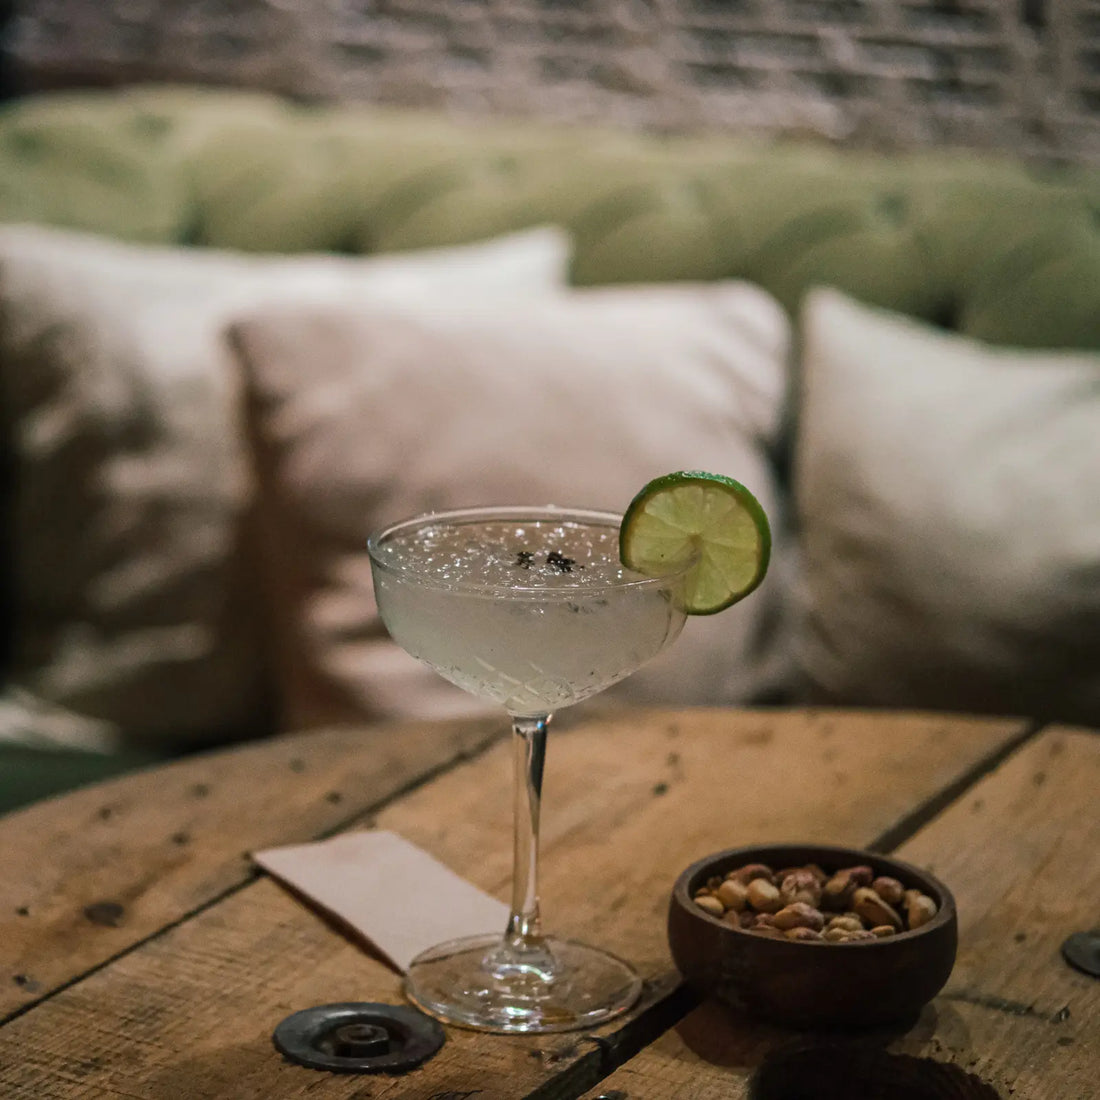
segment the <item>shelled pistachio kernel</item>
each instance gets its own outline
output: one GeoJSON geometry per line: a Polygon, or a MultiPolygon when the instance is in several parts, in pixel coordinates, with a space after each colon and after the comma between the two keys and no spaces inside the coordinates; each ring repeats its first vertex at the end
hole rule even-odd
{"type": "Polygon", "coordinates": [[[799,927],[810,929],[816,932],[820,932],[824,926],[824,918],[820,911],[805,902],[795,902],[780,909],[774,916],[774,925],[786,931],[799,927]]]}
{"type": "Polygon", "coordinates": [[[754,863],[745,865],[728,873],[726,878],[744,883],[746,886],[754,880],[762,879],[774,885],[774,873],[770,867],[761,863],[754,863]]]}
{"type": "Polygon", "coordinates": [[[786,939],[805,942],[822,941],[824,937],[821,932],[814,929],[803,926],[796,926],[786,930],[784,934],[786,939]]]}
{"type": "Polygon", "coordinates": [[[781,897],[785,905],[801,902],[816,908],[820,905],[822,889],[822,885],[810,869],[795,869],[776,876],[776,880],[779,887],[781,897]]]}
{"type": "Polygon", "coordinates": [[[905,893],[905,889],[900,881],[890,876],[879,876],[872,881],[871,888],[886,902],[890,905],[896,907],[902,903],[905,893]]]}
{"type": "Polygon", "coordinates": [[[859,887],[853,893],[851,900],[851,908],[862,920],[867,927],[889,925],[899,931],[903,925],[902,919],[894,908],[869,887],[859,887]]]}
{"type": "Polygon", "coordinates": [[[758,926],[754,925],[747,930],[754,935],[777,939],[787,939],[787,934],[781,930],[770,925],[762,925],[758,926]]]}
{"type": "Polygon", "coordinates": [[[745,909],[748,902],[748,887],[738,880],[731,878],[726,878],[714,892],[714,896],[729,910],[740,912],[745,909]]]}
{"type": "Polygon", "coordinates": [[[784,906],[778,888],[764,878],[756,878],[749,882],[747,889],[747,901],[757,912],[774,913],[784,906]]]}
{"type": "Polygon", "coordinates": [[[700,891],[695,894],[693,900],[699,908],[711,915],[720,917],[725,913],[725,908],[721,901],[710,892],[700,891]]]}
{"type": "Polygon", "coordinates": [[[864,925],[861,919],[853,913],[847,913],[834,916],[829,919],[827,927],[831,930],[848,931],[857,931],[863,929],[864,925]]]}
{"type": "Polygon", "coordinates": [[[847,932],[838,942],[844,943],[859,942],[871,942],[878,938],[869,930],[864,929],[859,931],[847,932]]]}
{"type": "Polygon", "coordinates": [[[822,887],[821,903],[824,908],[837,911],[847,909],[854,891],[858,888],[869,886],[874,877],[872,869],[864,865],[843,868],[832,874],[822,887]]]}
{"type": "Polygon", "coordinates": [[[906,904],[906,914],[908,929],[914,929],[920,927],[928,922],[937,912],[936,902],[928,896],[918,891],[907,891],[905,900],[906,904]]]}

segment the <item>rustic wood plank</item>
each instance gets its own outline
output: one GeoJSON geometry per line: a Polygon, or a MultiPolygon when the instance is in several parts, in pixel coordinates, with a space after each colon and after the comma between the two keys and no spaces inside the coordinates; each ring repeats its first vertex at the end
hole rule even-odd
{"type": "Polygon", "coordinates": [[[503,734],[499,722],[465,721],[444,724],[418,723],[311,732],[189,758],[158,769],[101,783],[0,818],[0,1018],[32,1002],[254,876],[247,853],[262,846],[312,839],[334,829],[461,756],[475,752],[503,734]]]}
{"type": "MultiPolygon", "coordinates": [[[[803,837],[864,844],[1019,737],[1020,723],[831,712],[698,712],[647,711],[588,723],[552,735],[545,788],[543,890],[547,922],[553,931],[583,936],[629,956],[652,981],[648,1004],[664,1000],[671,988],[663,921],[671,882],[682,867],[701,854],[737,843],[803,837]]],[[[645,1041],[650,1012],[605,1028],[598,1041],[585,1034],[527,1038],[488,1036],[453,1028],[440,1055],[407,1077],[366,1080],[318,1074],[280,1061],[270,1046],[271,1031],[288,1012],[338,999],[400,1001],[399,978],[267,879],[260,879],[149,941],[0,1029],[0,1093],[11,1100],[87,1097],[222,1098],[237,1100],[283,1097],[371,1098],[478,1096],[479,1100],[576,1096],[600,1071],[601,1049],[645,1041]]],[[[377,824],[409,837],[486,889],[506,898],[510,871],[510,752],[501,744],[396,800],[377,815],[377,824]]]]}
{"type": "MultiPolygon", "coordinates": [[[[1096,1022],[1100,1015],[1100,981],[1069,968],[1060,957],[1060,945],[1071,932],[1100,926],[1100,734],[1051,728],[1032,741],[906,843],[898,853],[915,864],[930,868],[953,888],[960,913],[960,953],[949,984],[906,1035],[889,1044],[892,1051],[956,1063],[993,1085],[1003,1096],[1042,1100],[1093,1100],[1100,1092],[1100,1046],[1096,1041],[1096,1022]]],[[[682,1095],[698,1100],[731,1100],[748,1095],[748,1082],[764,1055],[791,1035],[749,1024],[713,1004],[704,1005],[585,1095],[590,1098],[620,1094],[632,1100],[659,1100],[682,1095]]]]}

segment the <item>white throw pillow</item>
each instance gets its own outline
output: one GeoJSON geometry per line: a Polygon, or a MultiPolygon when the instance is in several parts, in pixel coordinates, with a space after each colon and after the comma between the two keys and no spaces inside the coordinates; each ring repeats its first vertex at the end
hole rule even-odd
{"type": "Polygon", "coordinates": [[[797,436],[796,511],[804,557],[804,614],[797,655],[815,698],[833,702],[1031,715],[1100,725],[1100,355],[1085,352],[1017,350],[993,347],[855,302],[830,289],[811,292],[804,307],[803,388],[797,436]]]}
{"type": "Polygon", "coordinates": [[[541,228],[463,247],[370,257],[270,256],[134,245],[37,226],[0,227],[0,388],[16,486],[10,550],[15,574],[16,619],[9,692],[0,708],[0,739],[41,740],[107,748],[121,739],[190,742],[219,740],[262,728],[265,692],[250,585],[254,570],[245,546],[244,518],[253,498],[241,418],[239,377],[220,336],[226,321],[248,309],[339,302],[350,306],[484,295],[501,302],[564,287],[570,255],[569,238],[556,228],[541,228]]]}
{"type": "Polygon", "coordinates": [[[251,389],[273,638],[279,646],[284,723],[292,727],[383,717],[441,716],[485,708],[403,653],[387,636],[375,606],[365,539],[382,524],[426,511],[483,504],[550,504],[622,510],[649,479],[672,470],[697,467],[736,476],[756,493],[776,526],[775,576],[737,607],[711,618],[691,621],[674,647],[615,689],[619,698],[652,703],[730,703],[772,695],[783,678],[778,632],[782,599],[782,520],[778,493],[765,450],[777,431],[785,388],[788,325],[781,307],[761,289],[740,283],[591,289],[518,303],[512,308],[433,309],[430,313],[305,311],[261,314],[232,328],[251,389]]]}

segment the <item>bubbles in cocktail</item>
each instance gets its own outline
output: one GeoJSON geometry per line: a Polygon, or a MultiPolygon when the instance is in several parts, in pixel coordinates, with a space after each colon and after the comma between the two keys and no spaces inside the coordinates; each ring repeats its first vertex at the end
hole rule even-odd
{"type": "Polygon", "coordinates": [[[500,588],[591,588],[615,584],[627,577],[641,577],[624,569],[618,558],[618,529],[590,524],[532,521],[519,523],[502,521],[474,526],[462,524],[429,524],[414,533],[395,537],[380,546],[378,556],[388,565],[402,573],[415,574],[421,583],[435,583],[446,587],[475,585],[500,588]]]}

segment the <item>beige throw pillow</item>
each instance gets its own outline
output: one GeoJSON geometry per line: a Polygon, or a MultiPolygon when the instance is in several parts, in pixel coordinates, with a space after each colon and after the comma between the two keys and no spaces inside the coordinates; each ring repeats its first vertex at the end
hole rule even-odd
{"type": "Polygon", "coordinates": [[[829,289],[812,292],[804,310],[804,383],[797,442],[797,518],[804,550],[805,608],[797,655],[815,698],[832,702],[1032,715],[1100,725],[1100,354],[1024,351],[993,347],[856,303],[829,289]]]}
{"type": "MultiPolygon", "coordinates": [[[[787,319],[774,300],[754,286],[734,283],[580,291],[500,308],[434,308],[430,313],[301,311],[259,315],[232,328],[253,398],[253,432],[259,462],[273,638],[277,641],[285,723],[291,727],[392,716],[442,716],[485,709],[405,654],[387,636],[376,611],[365,544],[368,534],[386,523],[428,510],[487,504],[558,504],[622,510],[650,478],[679,468],[703,468],[735,475],[756,492],[781,533],[779,498],[764,448],[777,429],[785,386],[787,319]]],[[[732,611],[692,623],[668,653],[621,685],[621,697],[650,702],[719,704],[770,695],[783,678],[776,636],[783,585],[773,580],[732,611]]]]}
{"type": "Polygon", "coordinates": [[[245,551],[243,520],[252,498],[240,416],[239,379],[219,333],[237,313],[267,304],[281,308],[304,303],[385,303],[484,294],[500,301],[562,287],[566,279],[570,246],[564,233],[547,227],[464,247],[363,258],[327,256],[266,257],[213,251],[136,246],[40,227],[0,227],[0,392],[17,488],[11,532],[17,616],[10,689],[0,707],[0,739],[55,741],[105,749],[123,739],[191,743],[217,740],[262,729],[265,689],[250,594],[254,568],[245,551]]]}

